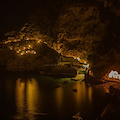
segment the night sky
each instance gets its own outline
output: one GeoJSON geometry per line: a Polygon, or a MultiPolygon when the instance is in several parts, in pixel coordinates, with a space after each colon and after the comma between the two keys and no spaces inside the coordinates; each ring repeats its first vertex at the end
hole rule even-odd
{"type": "Polygon", "coordinates": [[[29,16],[36,8],[40,2],[39,2],[36,0],[23,0],[25,1],[19,0],[2,0],[0,4],[0,12],[1,16],[0,21],[0,36],[1,40],[3,38],[3,34],[6,32],[13,30],[20,29],[24,23],[28,21],[29,17],[29,16]]]}
{"type": "Polygon", "coordinates": [[[29,16],[38,8],[42,11],[48,11],[46,12],[52,11],[52,8],[53,10],[55,6],[58,10],[63,4],[67,3],[68,4],[71,2],[80,1],[78,2],[83,1],[88,1],[86,0],[73,0],[75,1],[71,0],[1,0],[0,5],[0,11],[1,15],[0,22],[0,40],[4,39],[4,33],[14,30],[19,30],[24,24],[25,23],[29,20],[29,16]]]}

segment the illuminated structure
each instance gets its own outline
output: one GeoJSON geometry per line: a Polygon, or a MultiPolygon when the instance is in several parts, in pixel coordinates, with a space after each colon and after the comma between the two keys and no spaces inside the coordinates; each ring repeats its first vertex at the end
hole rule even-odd
{"type": "Polygon", "coordinates": [[[120,79],[120,73],[119,75],[117,71],[113,71],[113,69],[109,74],[109,78],[111,78],[120,79]]]}

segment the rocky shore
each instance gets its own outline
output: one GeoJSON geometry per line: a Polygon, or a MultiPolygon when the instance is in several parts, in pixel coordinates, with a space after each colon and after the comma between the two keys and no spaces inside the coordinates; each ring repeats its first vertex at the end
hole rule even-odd
{"type": "Polygon", "coordinates": [[[105,95],[108,99],[108,103],[107,104],[103,109],[101,113],[96,120],[120,120],[120,108],[119,110],[120,106],[120,80],[118,79],[113,78],[109,78],[108,75],[111,69],[115,69],[116,71],[116,68],[119,72],[119,69],[118,65],[114,65],[110,67],[105,67],[107,68],[100,72],[99,70],[101,69],[95,70],[99,73],[96,74],[100,74],[99,77],[92,76],[87,73],[86,74],[85,80],[87,84],[89,84],[93,85],[98,88],[104,88],[105,95]],[[107,73],[104,72],[106,71],[107,73]],[[101,76],[103,77],[100,77],[101,76]]]}
{"type": "Polygon", "coordinates": [[[30,54],[23,55],[15,54],[17,53],[8,49],[2,48],[4,49],[0,49],[0,70],[11,71],[30,71],[37,72],[41,74],[57,76],[62,76],[66,77],[67,76],[71,77],[75,77],[77,73],[78,72],[74,69],[70,67],[62,65],[58,65],[58,62],[60,55],[55,51],[44,44],[41,44],[39,47],[38,53],[36,55],[30,54]]]}

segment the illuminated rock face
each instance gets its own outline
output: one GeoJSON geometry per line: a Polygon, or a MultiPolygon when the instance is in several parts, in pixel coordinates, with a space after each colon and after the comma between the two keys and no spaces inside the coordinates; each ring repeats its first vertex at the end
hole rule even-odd
{"type": "Polygon", "coordinates": [[[109,78],[111,78],[120,79],[120,73],[119,75],[117,71],[113,71],[113,69],[109,74],[109,78]]]}

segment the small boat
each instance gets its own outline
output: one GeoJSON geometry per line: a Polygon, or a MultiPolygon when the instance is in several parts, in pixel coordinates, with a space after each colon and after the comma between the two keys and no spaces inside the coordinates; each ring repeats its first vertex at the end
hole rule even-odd
{"type": "Polygon", "coordinates": [[[71,116],[77,120],[83,120],[81,116],[80,118],[80,112],[77,113],[73,116],[71,116]]]}

